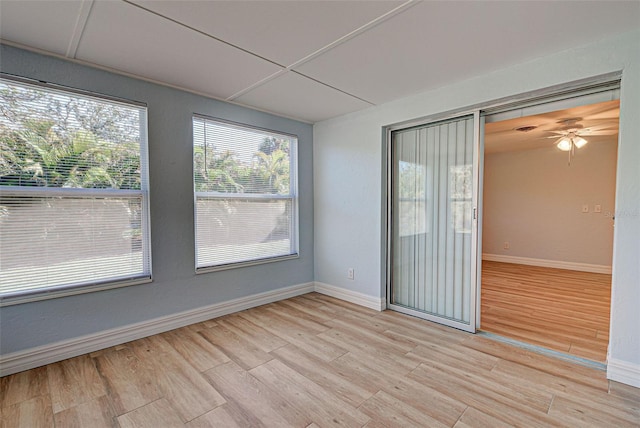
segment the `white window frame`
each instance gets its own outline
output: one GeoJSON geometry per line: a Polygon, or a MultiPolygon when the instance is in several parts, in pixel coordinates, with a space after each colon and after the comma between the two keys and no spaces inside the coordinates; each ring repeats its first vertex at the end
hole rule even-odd
{"type": "MultiPolygon", "coordinates": [[[[291,139],[289,158],[290,165],[289,194],[285,195],[275,194],[208,192],[195,191],[195,177],[192,169],[192,176],[194,192],[194,242],[195,258],[194,262],[196,274],[220,271],[299,258],[299,207],[298,184],[298,136],[296,135],[217,118],[199,114],[194,114],[192,118],[192,131],[195,120],[202,120],[225,126],[259,132],[291,139]],[[197,204],[199,199],[222,200],[232,199],[240,201],[259,200],[291,200],[291,219],[290,228],[291,250],[290,254],[234,262],[216,265],[198,266],[198,231],[197,204]]],[[[192,150],[195,148],[195,136],[192,134],[192,150]]],[[[194,154],[192,151],[192,167],[194,154]]]]}
{"type": "Polygon", "coordinates": [[[0,186],[0,194],[10,196],[65,198],[64,197],[87,199],[102,198],[137,199],[141,200],[141,223],[143,259],[148,258],[148,273],[136,278],[123,278],[115,277],[104,281],[74,284],[64,284],[35,289],[4,293],[0,291],[0,307],[81,294],[153,282],[152,267],[150,225],[148,142],[148,120],[147,107],[145,103],[128,100],[46,82],[29,79],[0,72],[0,80],[29,87],[39,87],[46,91],[60,93],[66,96],[76,96],[114,104],[121,104],[129,108],[133,107],[141,110],[140,125],[140,146],[141,186],[140,190],[133,190],[49,187],[0,186]]]}

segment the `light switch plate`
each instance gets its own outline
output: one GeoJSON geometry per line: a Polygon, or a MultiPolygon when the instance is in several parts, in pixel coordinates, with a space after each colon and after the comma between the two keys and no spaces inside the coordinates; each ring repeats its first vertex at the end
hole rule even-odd
{"type": "Polygon", "coordinates": [[[589,208],[588,204],[584,204],[582,207],[582,213],[587,213],[589,212],[589,208]]]}

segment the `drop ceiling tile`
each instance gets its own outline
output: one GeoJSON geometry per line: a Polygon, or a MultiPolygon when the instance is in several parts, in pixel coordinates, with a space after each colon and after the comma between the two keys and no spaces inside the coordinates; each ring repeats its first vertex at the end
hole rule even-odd
{"type": "Polygon", "coordinates": [[[377,104],[493,71],[542,56],[589,43],[610,35],[636,29],[640,18],[640,2],[478,2],[422,2],[296,68],[301,73],[377,104]]]}
{"type": "Polygon", "coordinates": [[[286,116],[300,119],[310,122],[315,122],[365,108],[370,106],[370,104],[292,72],[288,72],[254,89],[234,100],[240,103],[252,106],[286,116]]]}
{"type": "Polygon", "coordinates": [[[280,67],[139,8],[124,2],[102,1],[94,4],[78,47],[76,58],[207,94],[220,98],[225,98],[279,71],[280,67]]]}
{"type": "Polygon", "coordinates": [[[58,1],[31,1],[1,0],[0,5],[0,38],[5,40],[48,51],[61,55],[65,55],[72,37],[82,2],[81,0],[58,1]]]}
{"type": "Polygon", "coordinates": [[[137,4],[245,49],[270,59],[284,66],[288,66],[404,3],[400,1],[184,1],[132,0],[137,4]]]}

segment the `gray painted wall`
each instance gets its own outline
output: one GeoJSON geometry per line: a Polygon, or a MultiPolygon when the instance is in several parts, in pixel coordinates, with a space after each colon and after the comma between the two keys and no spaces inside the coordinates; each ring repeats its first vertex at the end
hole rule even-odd
{"type": "Polygon", "coordinates": [[[258,293],[313,281],[313,241],[312,126],[302,123],[151,83],[76,64],[71,62],[2,45],[0,49],[0,70],[12,74],[146,103],[148,108],[150,175],[150,201],[153,283],[133,286],[0,308],[0,353],[5,354],[151,319],[258,293]],[[297,259],[198,275],[194,273],[194,236],[192,182],[192,113],[197,113],[297,135],[299,139],[299,209],[300,255],[297,259]]]}

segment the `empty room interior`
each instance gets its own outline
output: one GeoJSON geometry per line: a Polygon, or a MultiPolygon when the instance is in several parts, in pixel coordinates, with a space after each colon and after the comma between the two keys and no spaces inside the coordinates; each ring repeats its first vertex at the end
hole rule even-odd
{"type": "MultiPolygon", "coordinates": [[[[488,117],[485,132],[483,220],[482,317],[480,329],[591,360],[606,362],[609,329],[613,241],[619,100],[582,105],[587,100],[573,99],[568,102],[578,106],[534,115],[518,112],[519,117],[494,121],[488,117]],[[572,133],[583,140],[581,148],[558,149],[565,135],[572,133]]],[[[545,110],[556,108],[547,104],[545,110]]]]}
{"type": "Polygon", "coordinates": [[[0,0],[0,425],[4,427],[313,427],[638,426],[640,422],[640,19],[639,1],[468,2],[458,1],[292,1],[0,0]]]}

